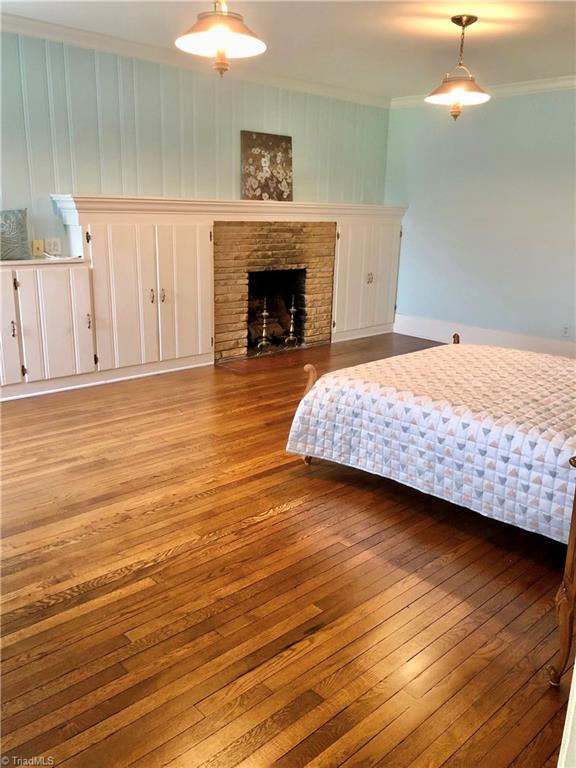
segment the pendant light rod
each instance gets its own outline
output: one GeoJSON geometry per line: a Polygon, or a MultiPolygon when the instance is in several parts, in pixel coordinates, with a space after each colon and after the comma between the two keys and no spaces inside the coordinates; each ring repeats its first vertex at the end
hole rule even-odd
{"type": "Polygon", "coordinates": [[[465,33],[466,27],[474,23],[478,20],[478,16],[467,14],[466,14],[452,16],[451,21],[456,25],[461,27],[460,45],[459,52],[458,66],[463,65],[463,55],[465,39],[465,33]]]}

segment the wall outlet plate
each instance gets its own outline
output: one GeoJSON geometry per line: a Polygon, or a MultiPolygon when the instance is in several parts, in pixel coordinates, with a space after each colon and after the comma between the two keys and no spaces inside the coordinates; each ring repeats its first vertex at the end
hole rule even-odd
{"type": "Polygon", "coordinates": [[[38,257],[43,256],[44,252],[44,241],[40,239],[36,239],[32,241],[32,252],[33,256],[38,257]]]}
{"type": "Polygon", "coordinates": [[[60,238],[45,238],[45,251],[49,254],[55,256],[61,255],[62,251],[61,246],[61,242],[60,238]]]}

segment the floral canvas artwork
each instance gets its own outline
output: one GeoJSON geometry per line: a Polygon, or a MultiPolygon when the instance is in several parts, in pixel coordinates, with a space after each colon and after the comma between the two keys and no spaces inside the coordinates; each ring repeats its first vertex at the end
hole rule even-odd
{"type": "Polygon", "coordinates": [[[291,201],[293,180],[292,167],[292,137],[247,131],[241,131],[242,194],[242,199],[291,201]]]}

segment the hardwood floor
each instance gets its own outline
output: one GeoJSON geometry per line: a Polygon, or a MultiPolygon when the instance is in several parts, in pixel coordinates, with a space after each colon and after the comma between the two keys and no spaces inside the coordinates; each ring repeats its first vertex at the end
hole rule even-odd
{"type": "Polygon", "coordinates": [[[431,345],[427,341],[392,335],[13,402],[3,405],[3,511],[4,755],[52,758],[55,765],[80,768],[120,766],[253,766],[364,766],[535,767],[556,765],[571,674],[567,673],[559,690],[549,688],[544,668],[557,649],[554,597],[561,575],[565,547],[358,471],[315,461],[310,467],[284,450],[290,421],[305,384],[302,363],[314,362],[321,372],[431,345]]]}

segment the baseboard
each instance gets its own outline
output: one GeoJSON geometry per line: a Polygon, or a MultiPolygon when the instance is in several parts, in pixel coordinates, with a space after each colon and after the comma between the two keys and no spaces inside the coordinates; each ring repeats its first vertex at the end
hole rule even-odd
{"type": "Polygon", "coordinates": [[[332,336],[332,342],[335,343],[343,341],[347,341],[364,338],[372,336],[384,334],[392,332],[394,328],[392,323],[381,325],[347,331],[335,331],[332,336]]]}
{"type": "Polygon", "coordinates": [[[146,364],[71,376],[54,379],[8,385],[1,388],[0,395],[0,402],[82,388],[95,386],[167,373],[180,371],[213,364],[213,352],[205,354],[146,364]]]}
{"type": "Polygon", "coordinates": [[[459,332],[462,343],[482,344],[521,349],[525,350],[572,357],[576,356],[576,342],[572,341],[525,335],[504,331],[467,325],[461,323],[407,315],[397,314],[394,326],[394,332],[398,333],[436,341],[451,342],[453,332],[459,332]]]}

